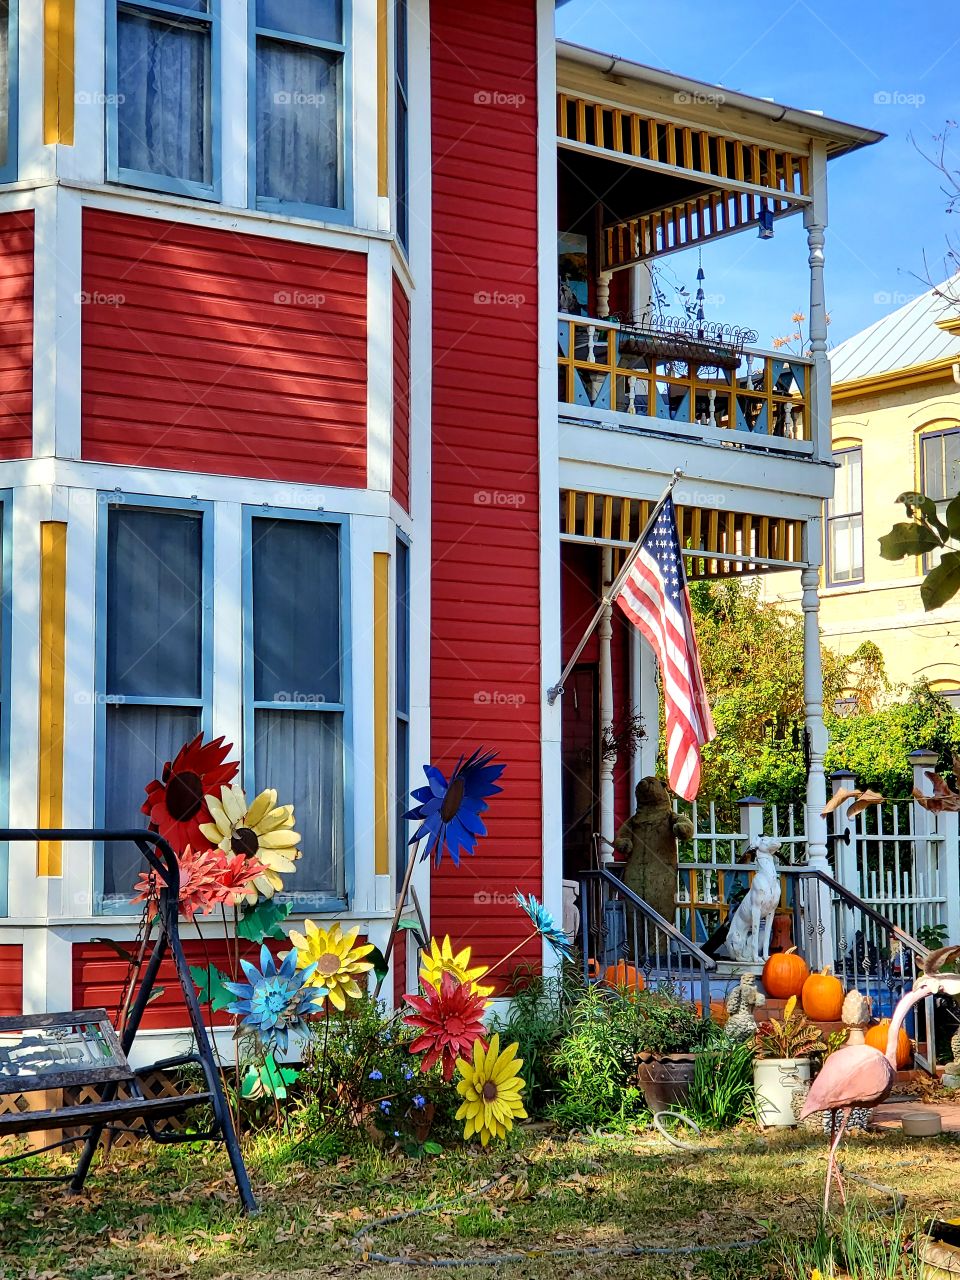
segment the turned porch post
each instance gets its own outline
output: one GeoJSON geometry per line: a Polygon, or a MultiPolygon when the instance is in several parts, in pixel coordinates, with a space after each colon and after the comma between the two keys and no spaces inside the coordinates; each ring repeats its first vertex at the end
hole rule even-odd
{"type": "MultiPolygon", "coordinates": [[[[818,516],[805,522],[803,530],[803,556],[805,564],[801,574],[803,623],[803,665],[805,717],[809,762],[806,790],[805,828],[807,841],[807,864],[831,875],[831,868],[828,862],[827,821],[822,815],[827,793],[824,760],[828,739],[823,717],[823,676],[819,624],[819,567],[822,557],[821,520],[818,516]]],[[[821,886],[816,904],[810,903],[807,926],[816,933],[808,939],[811,953],[821,965],[834,964],[833,923],[829,890],[821,886]]]]}
{"type": "Polygon", "coordinates": [[[807,235],[810,282],[809,311],[809,354],[813,362],[810,391],[811,433],[815,455],[818,459],[829,459],[832,453],[830,371],[827,349],[827,316],[824,286],[824,247],[827,218],[826,153],[824,144],[815,142],[812,146],[810,159],[811,201],[804,209],[804,223],[807,235]]]}
{"type": "MultiPolygon", "coordinates": [[[[603,610],[598,627],[599,649],[599,678],[600,722],[598,727],[600,762],[599,774],[600,796],[600,835],[612,844],[615,834],[614,793],[614,770],[617,752],[605,752],[605,731],[613,725],[614,715],[612,668],[612,606],[608,604],[603,610]]],[[[606,546],[602,550],[602,578],[601,593],[605,594],[613,580],[612,549],[606,546]]],[[[603,844],[600,855],[607,861],[612,857],[611,845],[603,844]]]]}

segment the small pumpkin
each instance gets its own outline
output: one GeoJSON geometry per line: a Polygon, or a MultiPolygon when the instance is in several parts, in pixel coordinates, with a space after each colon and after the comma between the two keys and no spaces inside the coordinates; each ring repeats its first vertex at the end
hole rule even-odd
{"type": "Polygon", "coordinates": [[[613,965],[608,966],[604,973],[604,980],[606,984],[619,990],[628,990],[639,991],[645,987],[645,980],[642,974],[638,969],[622,960],[613,965]]]}
{"type": "MultiPolygon", "coordinates": [[[[865,1043],[885,1054],[890,1024],[890,1019],[886,1018],[867,1029],[865,1033],[865,1043]]],[[[896,1052],[896,1062],[898,1070],[904,1070],[910,1067],[913,1057],[913,1044],[905,1029],[901,1026],[898,1034],[896,1052]]]]}
{"type": "Polygon", "coordinates": [[[810,1019],[819,1022],[840,1021],[844,996],[843,986],[839,979],[832,974],[829,968],[825,968],[819,973],[811,974],[803,984],[801,996],[803,1010],[810,1019]]]}
{"type": "Polygon", "coordinates": [[[773,998],[782,999],[800,995],[810,972],[806,962],[796,952],[796,948],[792,947],[783,952],[771,954],[765,963],[762,973],[762,982],[765,992],[773,998]]]}

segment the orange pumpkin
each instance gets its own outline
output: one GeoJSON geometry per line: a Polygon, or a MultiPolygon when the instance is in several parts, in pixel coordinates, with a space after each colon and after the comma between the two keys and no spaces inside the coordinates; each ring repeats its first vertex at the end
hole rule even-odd
{"type": "Polygon", "coordinates": [[[805,1014],[811,1019],[818,1022],[840,1021],[844,996],[843,986],[839,979],[832,975],[828,967],[819,973],[810,975],[803,984],[801,995],[802,1005],[805,1014]]]}
{"type": "Polygon", "coordinates": [[[622,960],[613,965],[608,966],[604,973],[604,980],[607,985],[620,989],[624,989],[638,991],[643,989],[645,985],[645,980],[641,972],[633,966],[622,960]]]}
{"type": "Polygon", "coordinates": [[[803,958],[796,954],[796,949],[792,947],[786,951],[769,955],[762,972],[762,982],[765,992],[772,997],[779,999],[787,999],[791,996],[799,996],[810,973],[809,969],[803,958]]]}
{"type": "MultiPolygon", "coordinates": [[[[885,1053],[891,1019],[886,1018],[867,1029],[865,1033],[865,1043],[885,1053]]],[[[897,1070],[904,1070],[910,1067],[913,1057],[913,1043],[902,1025],[898,1034],[896,1053],[897,1070]]]]}

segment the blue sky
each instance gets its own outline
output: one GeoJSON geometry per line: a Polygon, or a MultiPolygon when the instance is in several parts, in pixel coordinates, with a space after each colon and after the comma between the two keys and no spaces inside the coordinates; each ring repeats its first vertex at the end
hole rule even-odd
{"type": "MultiPolygon", "coordinates": [[[[826,244],[826,280],[831,346],[870,324],[925,289],[924,279],[942,279],[947,234],[960,235],[960,215],[947,215],[940,174],[918,153],[909,136],[930,153],[947,119],[959,119],[960,7],[945,0],[848,0],[810,4],[800,0],[728,0],[712,4],[693,0],[571,0],[557,12],[557,34],[563,38],[646,64],[876,129],[889,135],[884,141],[831,163],[829,174],[829,225],[826,244]]],[[[761,241],[750,231],[707,246],[703,254],[709,317],[757,329],[761,346],[768,347],[773,336],[790,332],[790,313],[807,309],[806,242],[799,216],[779,222],[773,241],[761,241]]],[[[663,260],[692,291],[697,262],[686,253],[663,260]]],[[[949,134],[948,163],[960,169],[960,129],[949,134]]]]}

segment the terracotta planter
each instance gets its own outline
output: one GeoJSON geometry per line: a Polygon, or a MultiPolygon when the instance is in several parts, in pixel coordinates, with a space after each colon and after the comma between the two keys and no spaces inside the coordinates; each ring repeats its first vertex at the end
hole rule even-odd
{"type": "Polygon", "coordinates": [[[759,1059],[754,1064],[754,1083],[759,1123],[765,1127],[793,1127],[797,1125],[799,1106],[810,1082],[811,1064],[809,1057],[785,1059],[759,1059]]]}
{"type": "Polygon", "coordinates": [[[654,1114],[670,1108],[685,1105],[694,1079],[695,1054],[681,1054],[659,1055],[644,1052],[637,1055],[637,1078],[648,1108],[654,1114]]]}

